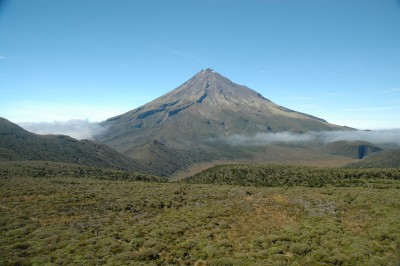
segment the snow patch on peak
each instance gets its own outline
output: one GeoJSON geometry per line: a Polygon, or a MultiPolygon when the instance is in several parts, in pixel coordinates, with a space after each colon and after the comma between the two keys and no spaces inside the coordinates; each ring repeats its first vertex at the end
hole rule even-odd
{"type": "Polygon", "coordinates": [[[207,72],[213,73],[216,73],[213,69],[209,68],[206,69],[201,71],[204,73],[207,72]]]}

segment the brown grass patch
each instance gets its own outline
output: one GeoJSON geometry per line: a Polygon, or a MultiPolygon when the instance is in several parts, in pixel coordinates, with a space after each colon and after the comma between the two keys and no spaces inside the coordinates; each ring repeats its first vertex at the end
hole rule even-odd
{"type": "Polygon", "coordinates": [[[290,210],[288,204],[289,200],[287,196],[280,194],[273,194],[267,198],[261,198],[253,195],[246,197],[244,202],[238,203],[241,209],[241,211],[237,214],[237,218],[231,226],[229,231],[227,233],[229,239],[234,243],[236,242],[239,246],[250,245],[249,239],[253,239],[258,236],[266,236],[270,234],[282,231],[285,227],[295,227],[298,225],[299,219],[298,213],[294,212],[292,207],[290,210]]]}
{"type": "Polygon", "coordinates": [[[370,214],[364,210],[360,209],[362,210],[353,210],[345,212],[345,214],[341,219],[343,227],[346,231],[349,231],[353,233],[362,234],[366,232],[366,227],[367,229],[372,219],[370,214]]]}

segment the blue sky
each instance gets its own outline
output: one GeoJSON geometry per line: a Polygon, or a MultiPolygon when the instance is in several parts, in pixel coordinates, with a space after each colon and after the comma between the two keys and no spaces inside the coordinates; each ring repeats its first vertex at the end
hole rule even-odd
{"type": "Polygon", "coordinates": [[[177,87],[203,68],[211,68],[235,82],[250,87],[280,105],[323,118],[332,123],[364,129],[400,128],[400,0],[222,0],[70,0],[0,0],[0,115],[14,122],[65,121],[71,119],[85,119],[99,121],[135,108],[177,87]]]}

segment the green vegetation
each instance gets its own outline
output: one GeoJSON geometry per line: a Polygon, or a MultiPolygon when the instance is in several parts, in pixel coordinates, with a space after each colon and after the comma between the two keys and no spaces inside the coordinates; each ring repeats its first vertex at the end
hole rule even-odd
{"type": "Polygon", "coordinates": [[[160,177],[134,172],[92,167],[73,164],[51,162],[35,161],[23,161],[1,162],[0,160],[0,178],[19,177],[23,177],[27,176],[35,178],[71,177],[78,178],[88,178],[114,180],[135,181],[160,182],[166,182],[167,179],[160,177]]]}
{"type": "MultiPolygon", "coordinates": [[[[396,265],[400,260],[400,192],[396,175],[386,179],[365,179],[369,185],[354,183],[352,187],[336,187],[326,183],[324,187],[314,188],[299,186],[264,187],[200,184],[102,180],[88,177],[108,176],[120,172],[82,168],[86,173],[78,179],[73,174],[80,167],[63,164],[51,164],[46,168],[59,172],[43,177],[34,174],[42,168],[43,162],[26,166],[25,162],[18,165],[1,164],[0,191],[0,265],[236,265],[396,265]],[[386,182],[378,186],[373,182],[381,180],[386,182]]],[[[302,168],[282,166],[282,170],[288,168],[288,179],[292,171],[299,170],[298,177],[308,172],[302,168]]],[[[313,171],[324,173],[320,168],[309,168],[313,171]]],[[[244,166],[235,166],[231,169],[245,169],[244,166]]],[[[398,173],[388,169],[387,173],[398,173]]]]}
{"type": "Polygon", "coordinates": [[[245,186],[265,186],[269,187],[292,186],[321,187],[328,186],[349,187],[400,188],[400,168],[374,169],[329,168],[322,168],[305,166],[285,165],[262,165],[240,164],[238,165],[219,165],[208,169],[184,180],[184,182],[193,183],[225,184],[245,186]]]}
{"type": "Polygon", "coordinates": [[[361,161],[360,162],[349,165],[348,167],[355,168],[400,168],[400,150],[398,149],[396,150],[389,150],[376,153],[372,154],[373,155],[368,156],[361,161]]]}

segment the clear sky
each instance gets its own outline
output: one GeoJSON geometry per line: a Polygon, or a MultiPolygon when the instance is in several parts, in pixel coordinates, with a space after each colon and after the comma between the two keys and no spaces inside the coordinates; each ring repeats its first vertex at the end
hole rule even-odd
{"type": "Polygon", "coordinates": [[[99,121],[135,108],[177,87],[203,68],[211,68],[235,82],[252,88],[279,105],[326,119],[332,123],[364,129],[400,128],[400,0],[146,0],[0,0],[0,115],[14,122],[64,121],[71,119],[85,119],[99,121]]]}

